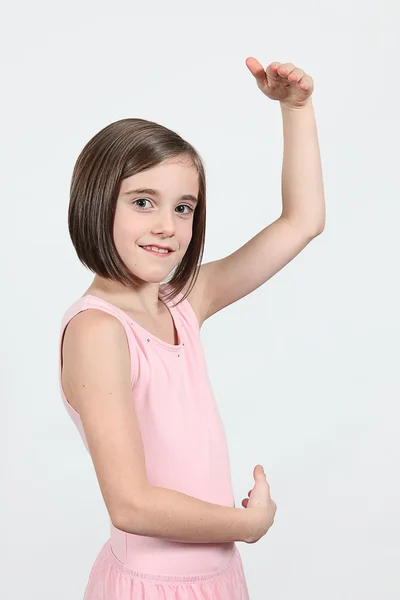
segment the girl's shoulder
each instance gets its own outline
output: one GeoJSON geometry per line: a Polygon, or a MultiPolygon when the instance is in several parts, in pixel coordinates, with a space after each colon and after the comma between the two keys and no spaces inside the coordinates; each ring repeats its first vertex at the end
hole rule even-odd
{"type": "Polygon", "coordinates": [[[87,294],[79,298],[70,305],[65,311],[61,320],[61,328],[59,340],[60,354],[61,364],[65,339],[67,335],[71,337],[79,339],[86,336],[92,340],[91,330],[101,328],[108,335],[112,335],[113,330],[120,339],[121,327],[123,327],[128,344],[131,360],[131,382],[133,385],[135,378],[135,374],[138,370],[138,360],[136,348],[136,340],[131,327],[129,325],[129,317],[122,310],[106,301],[101,298],[87,294]]]}

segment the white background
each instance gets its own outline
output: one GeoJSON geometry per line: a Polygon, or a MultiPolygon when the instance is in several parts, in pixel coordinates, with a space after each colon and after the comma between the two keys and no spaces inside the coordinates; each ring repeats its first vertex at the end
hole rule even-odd
{"type": "Polygon", "coordinates": [[[206,321],[202,333],[209,370],[228,439],[237,507],[253,484],[252,470],[258,462],[264,466],[278,510],[273,528],[255,545],[239,544],[252,600],[394,600],[400,598],[399,367],[399,97],[399,19],[395,0],[376,3],[335,1],[217,3],[161,3],[154,5],[129,2],[38,2],[8,3],[1,18],[1,233],[1,384],[5,449],[2,461],[6,495],[2,510],[5,536],[1,545],[1,597],[8,600],[80,600],[95,556],[109,535],[109,522],[91,461],[62,403],[58,386],[58,336],[62,314],[86,289],[94,276],[79,263],[67,231],[69,183],[76,158],[87,141],[108,123],[131,116],[157,121],[188,139],[203,156],[208,177],[206,263],[231,253],[280,215],[283,138],[279,104],[262,95],[244,61],[252,55],[265,66],[274,61],[294,63],[312,76],[327,205],[327,229],[294,260],[260,289],[206,321]]]}

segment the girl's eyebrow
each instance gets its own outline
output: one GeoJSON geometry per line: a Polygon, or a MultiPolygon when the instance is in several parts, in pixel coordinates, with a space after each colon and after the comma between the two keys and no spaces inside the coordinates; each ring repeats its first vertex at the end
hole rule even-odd
{"type": "MultiPolygon", "coordinates": [[[[123,195],[140,194],[148,194],[153,195],[159,197],[161,195],[159,191],[149,188],[140,188],[128,191],[123,195]]],[[[199,199],[192,195],[188,194],[181,196],[180,200],[188,200],[197,203],[199,199]]]]}

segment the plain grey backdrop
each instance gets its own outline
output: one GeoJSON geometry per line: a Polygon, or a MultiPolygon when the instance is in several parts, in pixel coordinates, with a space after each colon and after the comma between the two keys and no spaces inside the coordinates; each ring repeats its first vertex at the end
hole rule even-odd
{"type": "Polygon", "coordinates": [[[204,262],[221,258],[236,249],[280,215],[283,138],[279,104],[262,95],[244,61],[252,55],[265,66],[274,61],[295,63],[315,79],[313,99],[322,158],[327,209],[326,229],[294,261],[258,290],[209,319],[201,330],[211,379],[228,438],[237,507],[253,484],[253,466],[263,464],[278,510],[273,528],[255,545],[239,544],[252,600],[394,600],[400,598],[399,367],[399,133],[399,19],[395,0],[376,3],[337,1],[206,3],[71,2],[26,1],[2,7],[1,25],[1,166],[2,170],[1,261],[2,268],[1,353],[2,430],[3,528],[1,597],[7,600],[81,600],[92,563],[109,534],[109,522],[91,461],[62,403],[58,385],[58,338],[62,314],[86,289],[94,276],[78,262],[67,231],[69,184],[75,159],[88,140],[104,126],[121,118],[138,117],[160,122],[188,139],[202,155],[207,169],[208,197],[207,238],[204,262]]]}

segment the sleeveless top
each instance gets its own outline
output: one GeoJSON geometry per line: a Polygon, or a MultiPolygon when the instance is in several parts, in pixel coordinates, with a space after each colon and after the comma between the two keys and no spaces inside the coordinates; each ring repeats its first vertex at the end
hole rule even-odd
{"type": "MultiPolygon", "coordinates": [[[[230,464],[225,433],[210,383],[200,335],[200,328],[196,314],[187,298],[176,307],[170,305],[182,298],[182,292],[171,301],[164,301],[175,323],[179,345],[169,344],[149,332],[118,307],[96,296],[84,295],[67,309],[62,319],[59,348],[59,378],[61,395],[65,406],[79,432],[86,449],[90,452],[80,417],[67,400],[62,388],[61,377],[62,340],[66,326],[75,315],[84,310],[93,309],[105,311],[119,320],[125,328],[130,354],[132,398],[136,412],[143,441],[147,478],[151,485],[172,489],[201,500],[229,507],[235,507],[232,486],[230,464]]],[[[110,520],[110,543],[113,554],[125,566],[135,571],[158,575],[166,574],[180,576],[218,571],[230,562],[236,550],[236,543],[185,543],[133,534],[117,529],[110,520]]]]}

